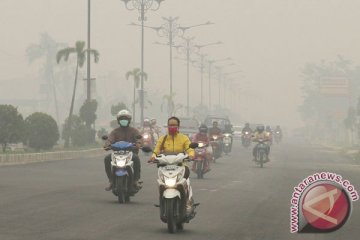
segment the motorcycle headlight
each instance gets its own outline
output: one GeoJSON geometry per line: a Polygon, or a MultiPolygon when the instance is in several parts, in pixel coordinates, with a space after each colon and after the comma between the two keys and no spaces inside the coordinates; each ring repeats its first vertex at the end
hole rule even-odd
{"type": "Polygon", "coordinates": [[[217,140],[218,136],[214,135],[213,138],[215,140],[217,140]]]}
{"type": "Polygon", "coordinates": [[[177,177],[171,178],[165,177],[165,181],[164,181],[166,186],[170,187],[174,187],[176,184],[177,177]]]}
{"type": "Polygon", "coordinates": [[[147,134],[143,136],[144,139],[148,139],[149,138],[149,134],[148,136],[147,134]]]}
{"type": "Polygon", "coordinates": [[[250,133],[249,132],[245,132],[246,135],[250,133]]]}
{"type": "Polygon", "coordinates": [[[119,167],[125,167],[126,163],[126,160],[124,159],[117,159],[116,161],[116,165],[119,167]]]}

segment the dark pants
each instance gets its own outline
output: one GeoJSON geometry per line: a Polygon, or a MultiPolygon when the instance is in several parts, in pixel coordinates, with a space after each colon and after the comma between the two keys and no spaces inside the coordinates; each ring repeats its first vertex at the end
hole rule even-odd
{"type": "MultiPolygon", "coordinates": [[[[254,147],[253,152],[253,157],[256,158],[256,155],[258,144],[254,147]]],[[[266,155],[269,156],[270,151],[270,147],[267,143],[266,147],[267,145],[266,151],[266,155]]]]}
{"type": "MultiPolygon", "coordinates": [[[[135,181],[139,180],[140,178],[141,167],[140,160],[137,154],[134,153],[132,159],[132,160],[134,163],[134,177],[135,181]]],[[[113,179],[113,174],[111,170],[111,154],[110,154],[106,156],[104,160],[105,168],[106,173],[110,183],[113,179]]]]}

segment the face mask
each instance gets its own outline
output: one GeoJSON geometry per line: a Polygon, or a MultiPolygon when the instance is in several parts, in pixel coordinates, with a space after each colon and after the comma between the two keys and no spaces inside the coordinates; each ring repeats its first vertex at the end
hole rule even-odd
{"type": "Polygon", "coordinates": [[[119,123],[121,127],[127,127],[129,123],[129,120],[123,119],[124,120],[119,120],[119,123]]]}
{"type": "Polygon", "coordinates": [[[168,129],[169,134],[173,135],[177,133],[178,131],[178,126],[169,126],[168,129]]]}

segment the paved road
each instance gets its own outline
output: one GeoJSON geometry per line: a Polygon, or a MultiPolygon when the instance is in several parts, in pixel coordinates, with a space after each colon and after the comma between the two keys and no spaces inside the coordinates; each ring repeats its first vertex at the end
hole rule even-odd
{"type": "Polygon", "coordinates": [[[360,167],[352,160],[343,158],[331,151],[319,147],[301,146],[290,143],[272,147],[272,161],[261,169],[249,160],[250,151],[242,148],[237,144],[231,156],[222,158],[212,166],[212,171],[202,180],[193,179],[192,183],[196,202],[201,202],[196,218],[189,224],[185,225],[185,230],[174,235],[167,233],[166,225],[160,222],[158,211],[153,205],[158,199],[156,181],[156,169],[153,165],[143,164],[144,187],[132,200],[129,205],[120,205],[113,195],[103,190],[106,184],[104,169],[102,159],[84,159],[39,163],[27,165],[0,167],[0,240],[7,240],[55,240],[144,239],[225,239],[264,240],[274,239],[278,240],[299,239],[357,239],[360,232],[360,202],[355,202],[351,218],[342,229],[330,234],[289,234],[289,214],[290,200],[294,186],[307,176],[319,171],[332,171],[342,175],[348,179],[360,190],[360,167]]]}

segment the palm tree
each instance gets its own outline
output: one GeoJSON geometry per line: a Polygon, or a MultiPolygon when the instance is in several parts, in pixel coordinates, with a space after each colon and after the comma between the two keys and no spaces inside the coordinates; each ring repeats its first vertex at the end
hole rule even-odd
{"type": "Polygon", "coordinates": [[[174,114],[176,106],[174,100],[175,94],[177,94],[173,92],[172,94],[166,95],[163,96],[163,103],[161,105],[161,111],[163,111],[163,106],[166,102],[168,115],[169,117],[172,116],[174,114]]]}
{"type": "MultiPolygon", "coordinates": [[[[85,49],[85,42],[83,41],[78,41],[75,43],[75,47],[68,47],[58,51],[56,57],[57,63],[59,63],[63,57],[66,62],[68,59],[70,54],[75,53],[77,58],[76,61],[76,69],[75,76],[74,85],[71,103],[69,114],[69,126],[68,126],[71,130],[71,117],[73,114],[74,102],[76,90],[77,81],[78,75],[78,71],[79,67],[81,68],[84,64],[86,59],[86,55],[89,49],[85,49]]],[[[90,54],[94,55],[94,60],[96,64],[99,60],[99,54],[98,50],[90,49],[90,54]]],[[[68,145],[68,141],[66,141],[65,144],[66,148],[68,145]]]]}
{"type": "MultiPolygon", "coordinates": [[[[59,43],[52,39],[48,33],[42,33],[40,37],[40,42],[37,44],[32,44],[26,49],[26,53],[30,63],[31,63],[40,58],[45,57],[45,63],[44,65],[45,71],[44,75],[50,86],[51,87],[54,100],[56,117],[57,122],[59,123],[59,114],[57,96],[56,89],[54,81],[54,73],[55,57],[56,53],[60,47],[64,47],[64,44],[59,43]]],[[[49,94],[47,94],[47,102],[51,102],[49,100],[49,94]]]]}
{"type": "Polygon", "coordinates": [[[128,71],[126,74],[126,79],[128,80],[132,75],[134,83],[133,94],[133,101],[132,105],[133,109],[133,121],[135,121],[135,111],[136,95],[136,88],[139,88],[141,77],[142,74],[145,81],[146,79],[147,81],[147,73],[143,72],[143,74],[139,68],[135,68],[131,71],[128,71]]]}

